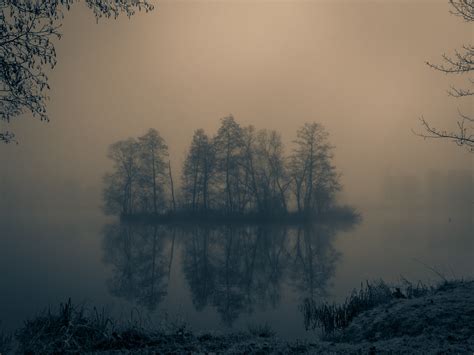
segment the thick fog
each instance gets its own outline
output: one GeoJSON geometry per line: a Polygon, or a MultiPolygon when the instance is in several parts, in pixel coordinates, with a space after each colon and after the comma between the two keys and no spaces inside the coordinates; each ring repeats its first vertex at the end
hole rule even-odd
{"type": "Polygon", "coordinates": [[[288,153],[297,128],[307,121],[318,121],[326,127],[335,146],[335,161],[344,186],[340,199],[356,206],[402,195],[425,199],[428,191],[444,186],[448,196],[472,201],[472,154],[447,141],[423,140],[411,131],[422,131],[418,120],[422,115],[436,127],[454,128],[458,109],[467,114],[473,114],[473,107],[466,101],[449,97],[447,91],[451,85],[463,85],[465,78],[441,73],[429,68],[424,62],[440,62],[442,53],[449,54],[473,38],[469,25],[449,13],[449,5],[444,1],[292,1],[280,2],[258,1],[160,1],[153,12],[115,20],[96,20],[83,4],[76,4],[64,19],[63,37],[57,44],[58,65],[50,74],[49,123],[40,122],[26,115],[14,120],[8,127],[16,133],[19,144],[1,145],[0,150],[1,169],[0,184],[2,211],[11,211],[33,206],[46,209],[63,206],[74,208],[100,205],[101,178],[110,167],[106,154],[108,145],[117,140],[143,134],[150,127],[156,128],[168,143],[174,171],[177,175],[195,128],[203,128],[212,134],[217,130],[220,118],[232,113],[240,124],[278,130],[282,133],[288,153]],[[440,183],[426,187],[428,182],[436,179],[440,183]]]}

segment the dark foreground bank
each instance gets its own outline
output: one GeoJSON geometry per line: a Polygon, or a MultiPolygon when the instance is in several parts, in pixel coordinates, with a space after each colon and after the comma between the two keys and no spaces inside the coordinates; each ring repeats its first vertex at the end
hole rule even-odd
{"type": "Polygon", "coordinates": [[[467,353],[472,354],[474,350],[474,281],[450,281],[433,288],[408,294],[406,290],[392,289],[388,297],[378,298],[376,302],[368,303],[368,292],[360,293],[363,297],[352,297],[343,308],[345,312],[355,307],[348,305],[360,300],[364,302],[358,313],[342,326],[319,337],[315,334],[315,341],[301,341],[289,342],[277,338],[268,326],[256,326],[245,332],[231,334],[195,333],[182,326],[169,326],[165,329],[153,330],[134,324],[119,324],[95,309],[89,310],[73,306],[70,301],[61,305],[58,312],[47,312],[29,321],[11,337],[0,334],[0,352],[39,354],[50,353],[137,354],[174,353],[327,353],[335,354],[359,353],[467,353]]]}

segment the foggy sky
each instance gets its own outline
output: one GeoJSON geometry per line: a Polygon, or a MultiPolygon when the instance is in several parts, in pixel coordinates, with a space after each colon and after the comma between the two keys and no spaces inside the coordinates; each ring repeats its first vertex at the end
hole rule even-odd
{"type": "Polygon", "coordinates": [[[195,128],[203,128],[212,135],[217,130],[220,118],[232,113],[241,124],[278,130],[282,133],[289,153],[297,127],[308,121],[317,121],[325,125],[335,146],[335,162],[342,176],[346,199],[353,202],[365,194],[376,194],[383,179],[389,175],[424,175],[429,171],[472,170],[472,155],[451,143],[440,141],[424,141],[410,131],[420,129],[418,118],[422,115],[437,127],[454,127],[458,107],[466,114],[473,114],[473,108],[468,101],[449,97],[447,91],[452,84],[464,85],[466,78],[445,75],[426,66],[425,61],[440,63],[442,53],[448,54],[472,40],[471,28],[459,18],[449,14],[447,1],[295,1],[282,2],[258,1],[159,1],[151,14],[140,13],[130,19],[102,20],[97,24],[93,15],[83,4],[76,4],[64,20],[63,37],[57,44],[58,65],[50,74],[51,91],[48,106],[51,122],[42,123],[25,115],[9,126],[21,141],[19,145],[0,145],[0,191],[10,196],[30,194],[37,199],[49,199],[48,192],[79,185],[83,192],[100,190],[101,178],[110,165],[106,157],[107,146],[116,140],[143,134],[150,127],[156,128],[169,144],[172,163],[177,174],[195,128]],[[35,195],[37,189],[44,193],[35,195]]]}

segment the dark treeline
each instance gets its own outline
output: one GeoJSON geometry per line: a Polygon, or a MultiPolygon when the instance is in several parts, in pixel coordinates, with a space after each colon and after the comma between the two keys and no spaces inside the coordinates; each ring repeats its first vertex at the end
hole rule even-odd
{"type": "Polygon", "coordinates": [[[190,215],[199,216],[235,216],[278,217],[291,215],[312,216],[326,212],[334,206],[335,195],[340,189],[339,177],[332,162],[332,147],[328,140],[328,135],[323,126],[317,123],[307,123],[298,129],[291,154],[287,157],[281,136],[277,131],[264,129],[258,130],[251,126],[243,127],[230,115],[222,119],[220,127],[215,136],[209,137],[203,129],[196,130],[182,168],[180,190],[176,191],[166,142],[155,129],[151,129],[143,136],[116,142],[110,146],[108,155],[114,164],[114,172],[105,176],[104,200],[106,212],[125,216],[190,215]]]}

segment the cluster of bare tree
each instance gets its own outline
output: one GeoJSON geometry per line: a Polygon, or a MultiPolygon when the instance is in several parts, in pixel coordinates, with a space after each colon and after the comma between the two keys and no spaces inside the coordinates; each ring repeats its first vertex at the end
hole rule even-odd
{"type": "Polygon", "coordinates": [[[338,176],[332,163],[332,147],[328,142],[328,134],[319,123],[307,123],[298,130],[293,152],[290,157],[285,156],[284,145],[280,134],[272,130],[256,130],[253,126],[241,127],[232,116],[222,118],[220,127],[214,138],[209,138],[202,129],[197,130],[185,161],[182,177],[183,199],[183,206],[193,211],[222,210],[231,213],[283,214],[288,212],[292,202],[300,213],[310,213],[322,211],[330,206],[334,199],[335,192],[340,189],[338,176]]]}
{"type": "MultiPolygon", "coordinates": [[[[328,141],[328,134],[319,123],[307,123],[298,130],[293,151],[289,157],[285,156],[284,144],[278,132],[264,129],[256,130],[253,126],[243,127],[231,116],[222,119],[220,128],[214,137],[210,137],[201,129],[196,130],[182,169],[180,203],[180,211],[202,214],[212,213],[265,215],[286,215],[293,207],[298,213],[310,215],[324,211],[331,207],[336,193],[340,188],[338,175],[332,162],[332,147],[328,141]]],[[[150,130],[145,136],[114,143],[110,148],[109,156],[114,162],[116,172],[106,175],[105,201],[108,212],[127,214],[177,212],[170,164],[165,161],[168,155],[165,143],[156,130],[150,130]]]]}
{"type": "Polygon", "coordinates": [[[219,208],[231,213],[242,213],[248,211],[281,211],[286,210],[286,194],[289,185],[287,173],[284,168],[283,144],[279,134],[274,131],[263,130],[257,131],[252,126],[242,127],[230,116],[222,119],[220,127],[215,137],[211,139],[200,129],[195,132],[191,146],[184,165],[182,180],[184,206],[194,211],[200,211],[219,208]]]}
{"type": "Polygon", "coordinates": [[[132,138],[114,143],[109,148],[108,157],[114,162],[114,172],[106,174],[104,178],[105,186],[104,193],[105,211],[112,214],[118,213],[128,215],[139,213],[162,213],[168,211],[171,207],[165,194],[171,190],[172,201],[174,201],[172,189],[172,180],[170,184],[168,179],[172,179],[169,162],[166,160],[168,156],[168,148],[164,140],[155,129],[150,129],[146,134],[136,139],[132,138]],[[165,187],[171,186],[170,190],[165,187]]]}

